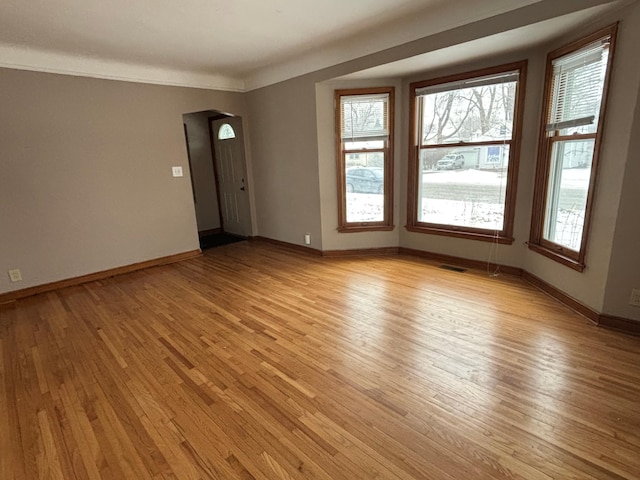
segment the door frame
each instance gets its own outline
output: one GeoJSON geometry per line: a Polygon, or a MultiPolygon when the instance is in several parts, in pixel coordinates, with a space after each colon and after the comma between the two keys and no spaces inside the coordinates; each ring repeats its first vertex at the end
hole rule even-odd
{"type": "Polygon", "coordinates": [[[207,117],[207,119],[210,145],[213,167],[217,201],[218,205],[218,212],[220,220],[220,229],[221,233],[225,233],[224,224],[224,220],[222,212],[222,207],[220,193],[219,177],[216,159],[214,139],[215,133],[213,127],[213,121],[225,118],[233,117],[230,115],[220,113],[215,115],[207,117]]]}

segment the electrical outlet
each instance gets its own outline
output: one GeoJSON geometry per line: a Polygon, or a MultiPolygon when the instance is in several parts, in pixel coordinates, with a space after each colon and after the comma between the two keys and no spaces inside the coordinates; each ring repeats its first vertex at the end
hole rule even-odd
{"type": "Polygon", "coordinates": [[[13,269],[8,271],[9,279],[10,277],[11,282],[17,282],[22,281],[21,271],[18,269],[13,269]]]}
{"type": "Polygon", "coordinates": [[[181,166],[173,166],[172,169],[172,173],[173,177],[182,177],[183,175],[183,170],[181,166]]]}
{"type": "Polygon", "coordinates": [[[304,242],[306,245],[310,245],[311,243],[311,235],[307,233],[307,234],[304,235],[304,242]]]}
{"type": "Polygon", "coordinates": [[[630,297],[629,302],[630,305],[639,306],[640,308],[640,289],[632,289],[630,297]]]}

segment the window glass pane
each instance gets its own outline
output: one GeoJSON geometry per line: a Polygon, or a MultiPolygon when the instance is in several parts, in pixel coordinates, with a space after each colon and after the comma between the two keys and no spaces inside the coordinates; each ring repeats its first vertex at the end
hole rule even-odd
{"type": "MultiPolygon", "coordinates": [[[[347,222],[380,222],[384,221],[384,168],[375,166],[354,166],[345,168],[346,200],[346,217],[347,222]]],[[[366,157],[372,155],[377,155],[382,156],[381,152],[380,154],[361,154],[360,157],[366,157]]],[[[366,158],[361,158],[366,164],[366,158]]],[[[348,161],[344,162],[348,165],[348,161]]]]}
{"type": "Polygon", "coordinates": [[[235,138],[235,134],[234,130],[231,125],[227,124],[224,124],[220,127],[218,135],[218,139],[222,140],[235,138]]]}
{"type": "Polygon", "coordinates": [[[549,175],[543,237],[547,240],[576,251],[580,251],[591,172],[591,161],[593,157],[594,139],[583,140],[559,141],[553,143],[549,175]]]}
{"type": "Polygon", "coordinates": [[[424,94],[418,97],[421,103],[422,113],[422,129],[420,141],[421,145],[434,145],[464,142],[479,142],[511,139],[515,107],[515,98],[517,82],[509,81],[461,88],[424,94]]]}
{"type": "Polygon", "coordinates": [[[477,146],[451,149],[445,148],[422,149],[420,155],[422,168],[419,172],[418,193],[418,221],[426,223],[503,231],[509,148],[508,144],[488,146],[477,146]]]}

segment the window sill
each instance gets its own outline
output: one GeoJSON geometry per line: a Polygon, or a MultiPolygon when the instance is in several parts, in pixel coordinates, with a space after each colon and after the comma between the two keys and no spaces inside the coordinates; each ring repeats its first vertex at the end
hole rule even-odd
{"type": "Polygon", "coordinates": [[[575,259],[569,257],[561,253],[547,247],[537,244],[532,243],[528,243],[529,249],[577,271],[579,272],[583,272],[585,268],[585,264],[575,259]]]}
{"type": "Polygon", "coordinates": [[[377,224],[371,225],[355,224],[353,225],[340,226],[337,229],[339,233],[355,233],[359,232],[382,231],[392,231],[395,227],[392,225],[385,225],[377,224]]]}
{"type": "Polygon", "coordinates": [[[488,242],[497,242],[501,244],[511,245],[514,241],[514,238],[501,235],[496,236],[494,233],[477,231],[463,230],[456,230],[444,227],[434,227],[418,225],[408,225],[405,227],[408,231],[418,233],[431,234],[445,236],[488,242]]]}

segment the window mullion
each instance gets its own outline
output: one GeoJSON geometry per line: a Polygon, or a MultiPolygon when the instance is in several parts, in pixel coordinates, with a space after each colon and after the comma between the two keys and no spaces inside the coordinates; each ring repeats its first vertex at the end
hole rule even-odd
{"type": "Polygon", "coordinates": [[[511,145],[514,141],[510,139],[511,140],[498,140],[478,142],[467,142],[447,144],[440,144],[420,145],[419,148],[425,150],[431,149],[446,148],[466,147],[485,146],[492,146],[511,145]]]}
{"type": "Polygon", "coordinates": [[[389,149],[385,147],[386,148],[374,149],[357,149],[343,150],[344,155],[345,154],[356,154],[363,153],[361,154],[372,153],[386,153],[389,149]]]}

